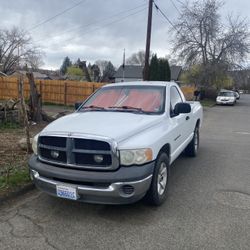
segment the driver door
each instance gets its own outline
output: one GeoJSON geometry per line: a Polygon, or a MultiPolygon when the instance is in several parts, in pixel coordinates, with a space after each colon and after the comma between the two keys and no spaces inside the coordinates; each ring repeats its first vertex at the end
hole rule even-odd
{"type": "Polygon", "coordinates": [[[170,118],[172,122],[173,128],[172,144],[173,146],[172,151],[173,153],[184,143],[188,136],[187,133],[189,118],[189,114],[182,114],[176,115],[174,112],[174,108],[177,103],[179,103],[183,102],[183,100],[178,90],[175,86],[171,86],[170,91],[170,118]]]}

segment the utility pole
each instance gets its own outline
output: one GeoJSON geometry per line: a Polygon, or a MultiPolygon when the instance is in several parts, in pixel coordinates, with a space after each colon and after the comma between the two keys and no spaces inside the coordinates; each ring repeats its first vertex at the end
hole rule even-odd
{"type": "Polygon", "coordinates": [[[125,74],[125,49],[124,47],[123,60],[123,66],[122,64],[123,70],[123,77],[122,81],[124,82],[125,74]]]}
{"type": "Polygon", "coordinates": [[[147,30],[146,43],[145,60],[145,64],[143,74],[143,79],[144,81],[148,81],[149,79],[149,64],[150,48],[151,36],[152,20],[153,2],[153,0],[149,0],[148,13],[148,19],[147,30]]]}

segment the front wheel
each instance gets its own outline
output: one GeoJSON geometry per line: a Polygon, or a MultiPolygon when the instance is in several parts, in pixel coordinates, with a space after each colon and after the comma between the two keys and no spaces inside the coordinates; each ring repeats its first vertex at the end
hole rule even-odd
{"type": "Polygon", "coordinates": [[[188,145],[185,150],[186,155],[189,156],[193,157],[197,156],[199,145],[199,126],[197,125],[194,131],[193,139],[192,140],[188,145]]]}
{"type": "Polygon", "coordinates": [[[166,153],[161,153],[158,157],[156,162],[153,176],[150,188],[147,193],[146,198],[152,205],[160,206],[166,199],[167,195],[167,190],[169,175],[169,161],[168,157],[166,153]]]}

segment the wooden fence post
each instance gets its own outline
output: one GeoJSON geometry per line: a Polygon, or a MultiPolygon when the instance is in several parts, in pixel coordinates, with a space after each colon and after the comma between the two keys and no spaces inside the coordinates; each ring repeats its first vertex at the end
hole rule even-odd
{"type": "Polygon", "coordinates": [[[95,87],[93,83],[92,88],[92,93],[96,92],[95,91],[95,87]]]}
{"type": "Polygon", "coordinates": [[[64,85],[64,104],[66,107],[67,103],[67,82],[65,82],[64,85]]]}
{"type": "Polygon", "coordinates": [[[17,92],[17,96],[16,94],[18,100],[20,98],[19,91],[19,79],[17,77],[17,90],[16,88],[17,92]]]}
{"type": "Polygon", "coordinates": [[[39,90],[41,101],[42,103],[43,101],[42,88],[42,82],[40,79],[39,84],[39,90]]]}

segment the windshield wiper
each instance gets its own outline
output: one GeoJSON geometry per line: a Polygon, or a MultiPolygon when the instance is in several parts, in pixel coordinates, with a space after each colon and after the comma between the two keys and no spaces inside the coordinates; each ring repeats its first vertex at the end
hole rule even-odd
{"type": "Polygon", "coordinates": [[[145,113],[145,111],[144,111],[140,108],[129,106],[111,106],[107,108],[114,109],[128,111],[132,111],[132,112],[134,111],[142,113],[145,113]]]}
{"type": "Polygon", "coordinates": [[[92,105],[88,106],[85,106],[81,107],[81,110],[87,110],[85,109],[95,110],[99,110],[97,111],[103,110],[107,110],[103,107],[92,105]]]}

